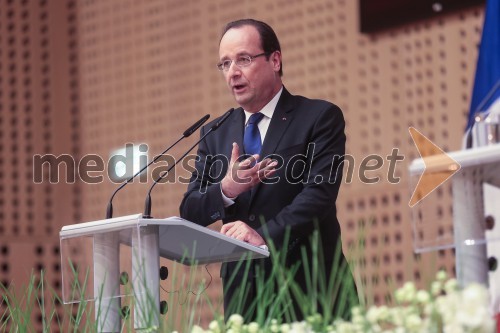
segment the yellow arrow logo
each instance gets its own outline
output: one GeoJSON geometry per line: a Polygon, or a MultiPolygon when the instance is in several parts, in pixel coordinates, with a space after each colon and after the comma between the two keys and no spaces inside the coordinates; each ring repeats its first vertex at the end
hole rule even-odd
{"type": "Polygon", "coordinates": [[[420,177],[415,189],[409,202],[409,206],[412,207],[422,200],[457,172],[461,167],[459,163],[447,154],[424,135],[416,129],[410,126],[409,131],[412,138],[422,159],[425,166],[424,171],[420,177]]]}

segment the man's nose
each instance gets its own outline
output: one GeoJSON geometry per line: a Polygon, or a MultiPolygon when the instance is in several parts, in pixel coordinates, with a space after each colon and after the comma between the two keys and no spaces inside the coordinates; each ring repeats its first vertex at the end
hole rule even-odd
{"type": "Polygon", "coordinates": [[[239,66],[238,67],[234,61],[230,64],[230,66],[227,72],[227,76],[230,77],[238,76],[241,74],[241,70],[239,66]]]}

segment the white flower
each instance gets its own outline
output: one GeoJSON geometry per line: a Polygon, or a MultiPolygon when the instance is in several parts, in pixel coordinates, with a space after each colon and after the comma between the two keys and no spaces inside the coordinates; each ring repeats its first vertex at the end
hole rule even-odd
{"type": "Polygon", "coordinates": [[[276,319],[272,319],[271,322],[270,326],[270,330],[272,333],[276,333],[280,332],[280,328],[278,324],[278,321],[276,319]]]}
{"type": "Polygon", "coordinates": [[[339,333],[356,333],[356,330],[354,324],[342,321],[337,321],[335,327],[336,325],[337,331],[339,333]]]}
{"type": "Polygon", "coordinates": [[[360,307],[355,307],[351,310],[352,316],[352,320],[351,318],[352,323],[356,324],[364,324],[365,320],[365,317],[362,312],[360,307]]]}
{"type": "Polygon", "coordinates": [[[213,320],[209,325],[209,328],[212,333],[220,333],[222,331],[218,321],[217,320],[213,320]]]}
{"type": "Polygon", "coordinates": [[[376,306],[372,306],[367,312],[366,314],[366,318],[371,324],[375,324],[378,322],[379,318],[379,310],[376,306]]]}
{"type": "Polygon", "coordinates": [[[482,329],[488,326],[488,324],[491,320],[488,308],[488,293],[485,287],[478,284],[472,283],[463,290],[462,295],[462,300],[461,305],[458,309],[456,316],[458,322],[461,322],[463,326],[472,330],[477,329],[482,329]]]}
{"type": "Polygon", "coordinates": [[[447,295],[436,298],[436,309],[443,319],[444,333],[481,332],[489,332],[493,331],[494,323],[488,311],[488,292],[484,286],[476,284],[471,284],[462,291],[457,290],[457,281],[452,279],[446,283],[445,288],[447,291],[447,295]]]}
{"type": "Polygon", "coordinates": [[[196,325],[194,325],[191,330],[191,333],[203,333],[205,332],[200,326],[196,325]]]}
{"type": "Polygon", "coordinates": [[[436,312],[436,304],[432,302],[430,302],[426,304],[425,305],[423,312],[426,316],[430,316],[436,312]]]}
{"type": "Polygon", "coordinates": [[[249,323],[247,329],[249,333],[258,333],[260,329],[258,323],[254,322],[250,322],[252,323],[249,323]]]}
{"type": "MultiPolygon", "coordinates": [[[[472,284],[460,291],[457,281],[452,279],[445,282],[445,273],[438,273],[436,280],[431,286],[431,292],[416,289],[415,283],[408,282],[396,292],[396,298],[400,304],[394,307],[380,306],[372,306],[368,310],[359,306],[351,309],[352,317],[351,321],[337,319],[320,332],[332,333],[425,333],[429,332],[450,333],[484,333],[493,332],[495,324],[489,311],[488,291],[484,286],[477,284],[472,284]]],[[[253,322],[244,326],[244,319],[239,315],[232,315],[227,322],[227,327],[220,321],[211,321],[207,333],[260,333],[264,332],[277,333],[320,333],[313,330],[313,326],[324,327],[324,319],[319,315],[308,316],[306,321],[281,324],[275,319],[270,320],[268,326],[260,328],[258,323],[253,322]]],[[[205,333],[201,327],[193,326],[191,333],[205,333]]]]}
{"type": "Polygon", "coordinates": [[[428,292],[424,290],[419,290],[416,294],[416,299],[418,303],[423,304],[427,304],[430,300],[430,296],[428,292]]]}
{"type": "Polygon", "coordinates": [[[400,288],[395,291],[395,298],[398,303],[403,303],[404,301],[405,296],[404,293],[404,289],[402,288],[400,288]]]}
{"type": "MultiPolygon", "coordinates": [[[[386,322],[390,319],[391,315],[390,311],[388,307],[384,305],[383,305],[379,307],[373,306],[371,307],[366,314],[366,320],[370,323],[375,327],[378,323],[382,322],[386,322]]],[[[362,323],[360,322],[358,321],[358,323],[362,323]]]]}
{"type": "Polygon", "coordinates": [[[281,333],[288,333],[290,330],[290,325],[286,323],[285,323],[281,325],[281,333]]]}
{"type": "Polygon", "coordinates": [[[442,296],[438,297],[435,302],[437,311],[441,316],[445,325],[454,321],[455,314],[457,311],[457,307],[460,303],[460,301],[458,293],[452,293],[442,296]]]}
{"type": "Polygon", "coordinates": [[[442,282],[437,281],[433,281],[431,285],[431,294],[434,296],[439,296],[441,294],[443,287],[442,282]]]}
{"type": "Polygon", "coordinates": [[[417,332],[421,331],[423,322],[420,316],[416,314],[411,314],[406,318],[405,325],[407,329],[411,332],[417,332]]]}
{"type": "Polygon", "coordinates": [[[315,314],[310,316],[309,315],[306,319],[306,322],[311,326],[315,325],[316,324],[320,324],[322,322],[322,318],[321,314],[315,314]]]}
{"type": "Polygon", "coordinates": [[[362,315],[362,311],[360,307],[358,306],[354,306],[351,310],[352,317],[353,316],[359,316],[357,315],[361,316],[362,315]]]}
{"type": "Polygon", "coordinates": [[[242,327],[244,322],[244,318],[241,315],[237,314],[232,314],[229,318],[227,322],[227,326],[230,327],[236,328],[240,328],[242,327]]]}
{"type": "Polygon", "coordinates": [[[309,329],[309,325],[304,321],[300,322],[293,322],[291,325],[291,330],[288,332],[293,333],[307,333],[312,331],[309,329]]]}
{"type": "Polygon", "coordinates": [[[445,325],[444,325],[443,329],[443,333],[464,333],[464,331],[461,325],[455,322],[452,322],[445,325]]]}
{"type": "Polygon", "coordinates": [[[379,320],[382,321],[386,321],[390,320],[390,316],[391,314],[388,307],[384,305],[383,305],[379,307],[379,314],[378,312],[379,320]]]}
{"type": "Polygon", "coordinates": [[[446,271],[440,270],[442,271],[437,272],[436,276],[436,280],[442,282],[446,280],[447,279],[447,275],[446,271]]]}
{"type": "Polygon", "coordinates": [[[445,283],[444,288],[446,293],[452,293],[458,290],[458,283],[456,279],[450,279],[445,283]]]}
{"type": "Polygon", "coordinates": [[[403,287],[397,290],[396,291],[395,296],[396,300],[400,303],[411,302],[414,300],[416,293],[416,288],[414,283],[412,282],[406,282],[403,286],[403,287]]]}

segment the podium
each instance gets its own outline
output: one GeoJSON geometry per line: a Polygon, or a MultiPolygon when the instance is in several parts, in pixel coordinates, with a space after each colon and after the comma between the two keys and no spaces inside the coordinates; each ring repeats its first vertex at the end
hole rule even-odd
{"type": "Polygon", "coordinates": [[[159,327],[160,313],[159,287],[160,273],[159,261],[161,257],[187,265],[192,265],[234,261],[245,259],[255,259],[269,257],[269,250],[228,237],[217,232],[178,217],[163,219],[144,219],[140,214],[64,226],[60,233],[63,302],[67,304],[85,301],[95,301],[95,315],[99,332],[120,332],[121,316],[120,297],[131,296],[135,297],[134,312],[134,328],[138,330],[159,327]],[[120,265],[122,261],[131,262],[131,284],[129,274],[121,269],[120,265]],[[132,286],[125,288],[124,284],[132,286]]]}
{"type": "MultiPolygon", "coordinates": [[[[500,313],[500,269],[496,268],[500,253],[500,144],[453,152],[446,154],[460,165],[460,169],[445,182],[438,187],[412,209],[415,252],[423,252],[455,248],[457,281],[463,286],[474,282],[489,286],[492,301],[492,310],[496,313],[500,313]],[[451,205],[453,220],[449,221],[444,218],[443,210],[451,205]],[[443,194],[451,190],[452,198],[451,204],[443,194]]],[[[414,189],[418,182],[422,182],[420,177],[425,171],[427,177],[438,176],[453,169],[449,159],[436,156],[431,156],[421,159],[417,159],[412,162],[409,169],[412,184],[414,189]]]]}

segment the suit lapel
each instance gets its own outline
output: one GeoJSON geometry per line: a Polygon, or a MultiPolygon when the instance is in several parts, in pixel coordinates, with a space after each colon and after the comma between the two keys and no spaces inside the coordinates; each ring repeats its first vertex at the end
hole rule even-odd
{"type": "Polygon", "coordinates": [[[275,111],[272,118],[264,140],[260,155],[262,158],[267,156],[275,152],[279,144],[282,137],[291,121],[293,117],[293,107],[292,100],[293,96],[285,89],[284,89],[276,107],[275,111]]]}
{"type": "MultiPolygon", "coordinates": [[[[262,147],[260,157],[263,158],[275,152],[282,138],[293,118],[294,113],[293,96],[284,88],[272,117],[271,121],[266,134],[262,147]]],[[[251,204],[255,195],[261,186],[261,182],[252,189],[250,203],[251,204]]]]}
{"type": "Polygon", "coordinates": [[[235,142],[238,144],[240,151],[240,156],[243,152],[243,142],[244,130],[245,116],[242,108],[237,108],[234,112],[233,118],[227,133],[228,133],[228,138],[232,142],[227,142],[224,139],[224,145],[228,145],[229,147],[228,161],[230,160],[231,156],[232,143],[235,142]]]}

